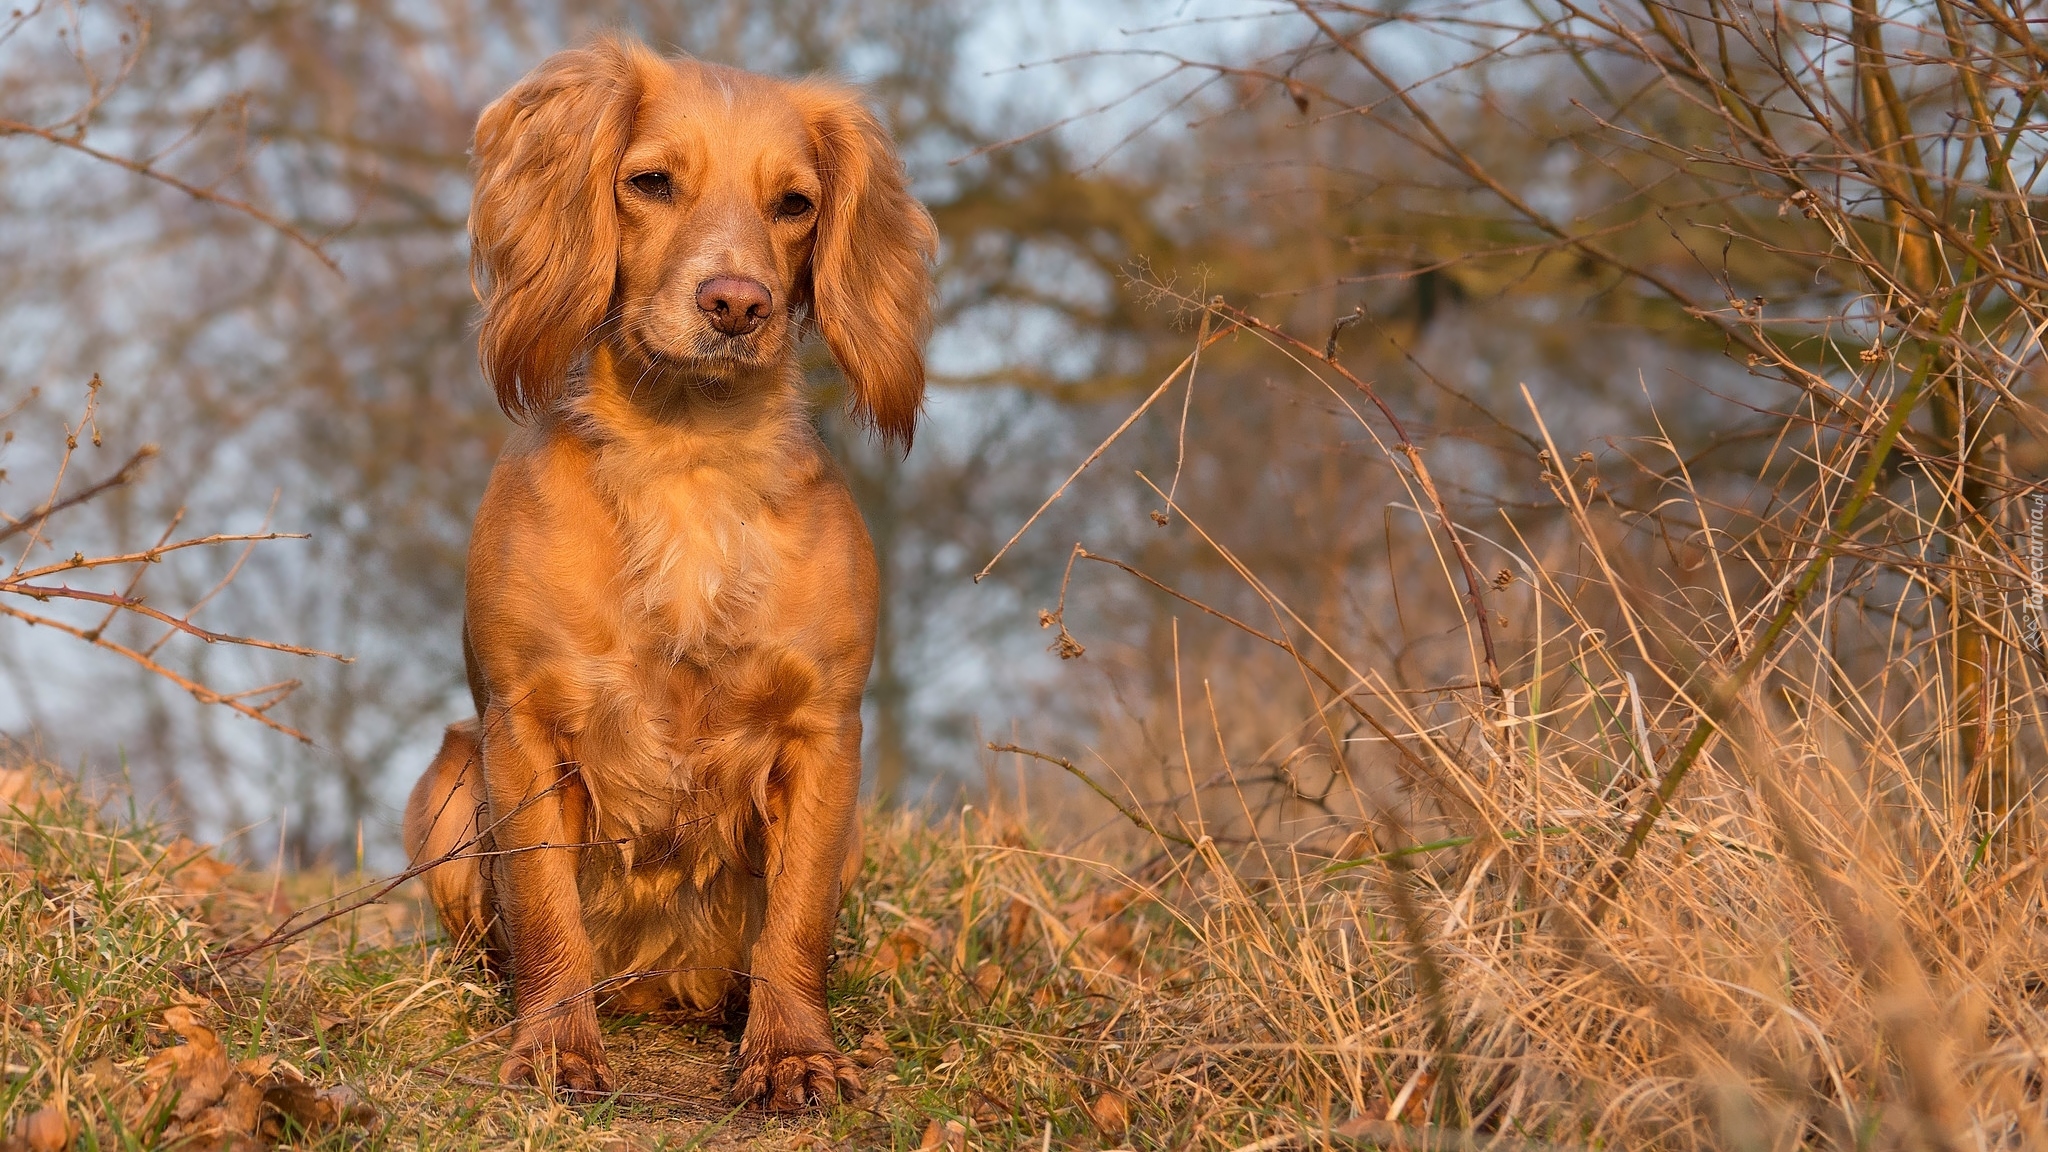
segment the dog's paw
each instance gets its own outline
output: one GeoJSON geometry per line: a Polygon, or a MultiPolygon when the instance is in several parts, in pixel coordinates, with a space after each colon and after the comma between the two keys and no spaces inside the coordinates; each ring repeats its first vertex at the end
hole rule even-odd
{"type": "Polygon", "coordinates": [[[530,1084],[550,1089],[571,1103],[588,1103],[605,1098],[614,1092],[612,1075],[600,1048],[584,1052],[543,1041],[516,1044],[512,1054],[499,1068],[499,1080],[507,1084],[530,1084]]]}
{"type": "Polygon", "coordinates": [[[772,1054],[742,1062],[733,1092],[734,1101],[773,1111],[796,1111],[810,1107],[857,1100],[865,1093],[857,1067],[842,1052],[832,1051],[772,1054]]]}

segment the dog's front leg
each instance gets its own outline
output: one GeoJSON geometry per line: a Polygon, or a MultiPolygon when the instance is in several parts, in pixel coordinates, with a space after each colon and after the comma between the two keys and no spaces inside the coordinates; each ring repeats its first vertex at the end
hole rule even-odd
{"type": "Polygon", "coordinates": [[[484,718],[484,764],[494,846],[494,893],[509,939],[515,1016],[511,1054],[499,1072],[503,1081],[549,1084],[579,1097],[611,1092],[612,1078],[603,1054],[592,988],[592,950],[582,920],[577,881],[579,846],[589,837],[588,797],[577,774],[563,762],[546,725],[516,709],[492,708],[484,718]]]}
{"type": "Polygon", "coordinates": [[[778,1111],[860,1096],[863,1088],[856,1068],[836,1047],[825,1008],[826,969],[839,906],[841,872],[852,846],[860,772],[860,726],[856,715],[840,731],[785,745],[786,782],[772,797],[766,839],[767,906],[762,929],[752,952],[747,1022],[741,1042],[735,1098],[778,1111]]]}

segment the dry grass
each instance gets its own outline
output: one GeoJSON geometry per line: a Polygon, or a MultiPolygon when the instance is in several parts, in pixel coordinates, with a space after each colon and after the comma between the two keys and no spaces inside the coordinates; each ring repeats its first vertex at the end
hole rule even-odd
{"type": "MultiPolygon", "coordinates": [[[[1076,1147],[1993,1147],[2036,1147],[2043,1141],[2042,886],[2032,855],[1993,862],[1928,798],[1897,753],[1858,745],[1855,726],[1793,695],[1753,705],[1773,718],[1768,734],[1714,743],[1596,925],[1587,917],[1594,885],[1646,787],[1626,769],[1645,733],[1654,751],[1684,734],[1590,674],[1578,686],[1487,730],[1408,714],[1412,732],[1434,732],[1420,772],[1466,805],[1428,846],[1316,856],[1238,839],[1258,810],[1184,812],[1195,846],[1134,834],[1121,849],[1072,854],[1002,812],[871,819],[871,860],[849,903],[832,1001],[842,1040],[870,1069],[867,1107],[790,1120],[729,1113],[721,1100],[731,1039],[711,1030],[639,1018],[611,1021],[608,1039],[626,1093],[581,1112],[489,1084],[507,1019],[504,992],[420,925],[409,901],[360,909],[251,962],[220,968],[209,959],[352,886],[344,878],[243,873],[64,788],[29,788],[0,827],[0,1000],[9,1129],[50,1104],[82,1123],[79,1148],[181,1146],[173,1109],[147,1110],[149,1060],[171,1044],[164,1009],[193,1005],[236,1061],[273,1054],[320,1087],[350,1084],[377,1108],[374,1120],[293,1141],[330,1147],[920,1147],[954,1120],[975,1147],[1076,1147]]],[[[1560,632],[1583,672],[1601,658],[1560,632]]]]}
{"type": "MultiPolygon", "coordinates": [[[[22,1146],[141,1147],[204,1143],[168,1095],[211,1036],[248,1085],[358,1092],[375,1114],[294,1139],[340,1147],[910,1147],[2014,1149],[2048,1146],[2048,934],[2035,793],[2048,742],[2026,511],[2041,489],[2010,464],[2048,426],[2039,399],[2048,265],[2014,143],[2031,132],[2047,50],[2003,7],[1937,0],[1887,14],[1858,0],[1791,27],[1777,8],[1541,9],[1512,39],[1615,77],[1656,77],[1665,105],[1629,96],[1615,115],[1669,120],[1673,141],[1618,132],[1652,188],[1698,180],[1723,237],[1769,254],[1788,297],[1765,304],[1724,269],[1728,308],[1627,264],[1610,232],[1577,234],[1500,183],[1418,99],[1357,101],[1358,114],[1390,117],[1553,253],[1573,253],[1661,291],[1783,390],[1748,465],[1696,480],[1692,457],[1658,426],[1601,459],[1556,436],[1533,401],[1514,433],[1546,499],[1479,503],[1484,523],[1462,523],[1395,410],[1338,358],[1336,332],[1299,334],[1215,298],[1176,301],[1203,316],[1195,339],[1253,348],[1386,457],[1384,503],[1416,512],[1433,549],[1399,565],[1411,613],[1436,619],[1427,683],[1398,682],[1346,644],[1345,619],[1311,621],[1163,492],[1162,527],[1193,534],[1243,587],[1230,606],[1181,595],[1188,622],[1240,637],[1211,668],[1184,673],[1175,624],[1170,696],[1147,736],[1084,766],[1043,754],[1096,792],[1045,785],[942,819],[874,817],[865,876],[849,897],[830,1000],[843,1045],[859,1053],[873,1091],[863,1106],[788,1120],[731,1112],[722,1102],[731,1037],[652,1018],[612,1021],[608,1041],[625,1093],[581,1112],[490,1081],[508,1023],[504,993],[400,903],[358,908],[230,962],[295,908],[348,908],[346,878],[236,874],[106,803],[16,776],[0,834],[0,1036],[7,1130],[22,1146]]],[[[1299,6],[1331,58],[1384,85],[1365,33],[1376,11],[1334,2],[1299,6]]],[[[1071,655],[1065,588],[1046,621],[1071,655]]],[[[1165,582],[1110,560],[1164,598],[1165,582]]]]}

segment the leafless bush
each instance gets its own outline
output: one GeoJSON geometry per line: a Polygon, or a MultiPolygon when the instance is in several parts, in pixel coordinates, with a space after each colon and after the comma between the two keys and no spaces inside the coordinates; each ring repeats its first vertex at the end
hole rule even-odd
{"type": "MultiPolygon", "coordinates": [[[[101,377],[93,375],[76,422],[61,425],[62,444],[49,455],[50,476],[41,501],[17,512],[0,511],[0,542],[18,550],[0,585],[0,615],[66,635],[120,657],[205,704],[218,705],[303,742],[307,736],[271,714],[300,684],[293,679],[236,690],[217,688],[165,661],[164,650],[177,637],[310,657],[345,658],[303,647],[208,629],[193,618],[235,580],[257,543],[305,536],[271,532],[178,536],[185,510],[172,513],[152,545],[131,551],[73,550],[64,558],[65,532],[82,511],[136,482],[159,450],[152,443],[136,448],[112,471],[80,481],[73,466],[81,451],[101,448],[101,377]],[[178,553],[240,544],[241,550],[215,583],[179,611],[152,605],[144,585],[152,568],[178,553]]],[[[150,23],[136,8],[109,15],[86,11],[84,4],[39,2],[0,19],[0,46],[29,30],[56,22],[70,75],[8,75],[0,90],[8,105],[0,120],[0,141],[10,137],[75,154],[92,164],[162,185],[207,208],[239,215],[283,237],[334,270],[321,244],[255,201],[229,190],[248,173],[238,160],[203,180],[172,170],[178,152],[208,130],[211,112],[167,146],[137,157],[99,146],[93,130],[107,103],[117,96],[150,47],[150,23]],[[52,92],[77,95],[69,107],[48,108],[52,92]]],[[[40,388],[28,388],[0,417],[0,436],[19,454],[15,424],[40,397],[40,388]]],[[[247,145],[237,108],[231,101],[215,110],[237,152],[247,145]]]]}
{"type": "MultiPolygon", "coordinates": [[[[0,584],[0,613],[32,627],[46,627],[121,657],[184,690],[202,704],[220,705],[302,742],[308,737],[269,714],[301,684],[294,679],[233,691],[222,691],[185,675],[158,658],[167,643],[182,635],[210,644],[225,644],[346,661],[346,657],[288,644],[209,630],[194,622],[195,615],[234,581],[255,545],[268,541],[306,538],[301,534],[268,532],[177,537],[183,513],[173,516],[153,545],[138,551],[93,555],[75,549],[70,556],[37,563],[39,555],[62,556],[59,538],[62,516],[136,480],[157,450],[150,444],[138,449],[111,473],[65,490],[82,436],[90,447],[100,447],[101,435],[95,419],[101,380],[93,377],[78,424],[67,427],[46,498],[20,515],[1,511],[0,543],[12,542],[21,551],[0,584]],[[151,568],[173,553],[242,544],[240,553],[210,590],[177,613],[149,604],[143,585],[151,568]],[[153,640],[124,643],[119,623],[125,619],[162,628],[153,640]],[[41,605],[91,606],[95,614],[90,622],[70,620],[41,605]],[[105,588],[77,587],[70,582],[83,576],[117,581],[105,588]]],[[[28,399],[0,417],[0,435],[11,445],[16,431],[8,425],[28,399]]]]}
{"type": "MultiPolygon", "coordinates": [[[[1371,156],[1324,156],[1312,176],[1453,228],[1339,235],[1357,270],[1293,284],[1297,297],[1232,298],[1153,279],[1150,290],[1304,386],[1384,459],[1370,490],[1428,530],[1418,551],[1387,557],[1389,590],[1453,625],[1418,684],[1403,662],[1378,662],[1349,619],[1301,602],[1284,570],[1248,560],[1217,521],[1244,527],[1229,479],[1200,504],[1141,474],[1161,514],[1235,579],[1187,587],[1092,540],[1075,550],[1177,604],[1163,719],[1100,763],[1036,754],[1090,780],[1144,835],[1157,866],[1121,881],[1162,906],[1181,932],[1184,1002],[1129,1024],[1114,1072],[1172,1114],[1243,1118],[1242,1100],[1287,1101],[1256,1148],[1302,1145],[1406,1122],[1577,1147],[2023,1147],[2042,1143],[2044,895],[2035,817],[2045,742],[2038,595],[2023,502],[2038,492],[2047,264],[2036,220],[2047,52],[2024,7],[1993,2],[1577,5],[1375,7],[1300,0],[1257,58],[1219,61],[1158,54],[1194,81],[1186,107],[1224,118],[1279,100],[1302,132],[1332,122],[1371,156]],[[1462,276],[1475,312],[1515,305],[1514,283],[1560,262],[1585,270],[1644,327],[1709,336],[1741,369],[1728,429],[1666,424],[1661,386],[1635,434],[1596,453],[1525,386],[1511,418],[1431,371],[1428,348],[1395,340],[1392,359],[1483,418],[1487,469],[1440,437],[1411,435],[1400,397],[1346,364],[1352,317],[1330,307],[1317,324],[1299,300],[1351,285],[1462,276]],[[1181,640],[1203,623],[1266,647],[1279,661],[1187,668],[1181,640]],[[1251,705],[1218,708],[1213,679],[1263,681],[1251,705]],[[1233,739],[1232,724],[1263,710],[1273,744],[1233,739]]],[[[1077,575],[1045,618],[1065,656],[1094,643],[1069,617],[1094,586],[1077,575]]],[[[1071,865],[992,844],[987,867],[1030,871],[1071,865]]],[[[1145,403],[1179,414],[1172,386],[1194,389],[1192,353],[1145,403]]]]}

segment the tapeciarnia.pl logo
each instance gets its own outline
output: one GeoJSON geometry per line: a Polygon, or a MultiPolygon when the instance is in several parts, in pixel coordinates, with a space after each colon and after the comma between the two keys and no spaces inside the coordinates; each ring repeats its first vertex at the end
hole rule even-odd
{"type": "Polygon", "coordinates": [[[2025,642],[2031,652],[2041,655],[2043,641],[2044,579],[2048,579],[2048,494],[2037,490],[2028,495],[2027,561],[2029,578],[2023,627],[2025,642]]]}

